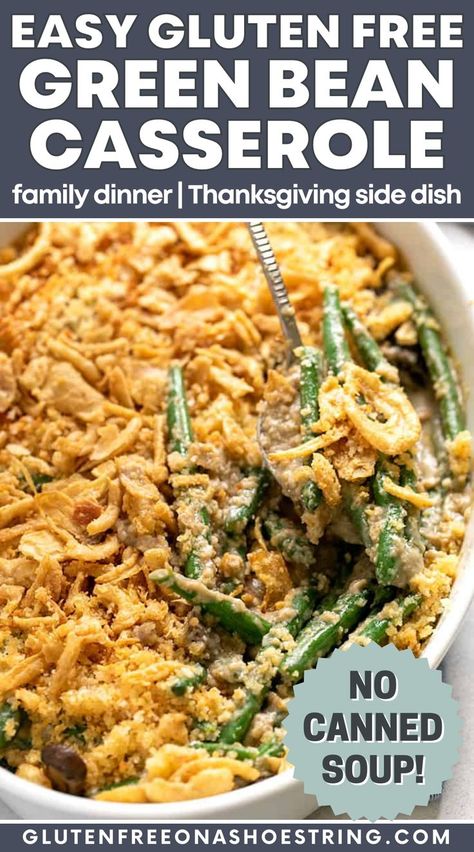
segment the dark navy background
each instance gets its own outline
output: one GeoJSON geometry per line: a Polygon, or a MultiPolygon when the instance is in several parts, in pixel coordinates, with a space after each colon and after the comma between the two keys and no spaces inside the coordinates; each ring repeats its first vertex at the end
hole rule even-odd
{"type": "Polygon", "coordinates": [[[307,852],[312,849],[355,850],[365,851],[390,848],[412,852],[422,849],[428,851],[466,852],[473,847],[474,825],[448,822],[388,822],[382,823],[295,821],[286,823],[187,822],[178,823],[136,822],[132,824],[115,822],[111,823],[29,823],[1,824],[1,834],[4,848],[12,852],[30,849],[49,848],[53,852],[69,852],[73,849],[82,852],[93,849],[150,850],[165,849],[171,852],[189,849],[205,850],[212,848],[239,850],[243,849],[278,852],[295,849],[307,852]],[[113,830],[117,839],[113,847],[107,842],[95,842],[101,829],[105,831],[113,830]],[[143,845],[129,839],[133,831],[143,832],[143,845]],[[194,836],[193,831],[210,832],[207,844],[194,836]],[[155,831],[155,838],[148,844],[146,840],[146,830],[155,831]],[[24,833],[31,838],[36,831],[37,843],[25,843],[24,833]],[[245,844],[244,831],[256,837],[245,844]],[[328,829],[332,838],[323,842],[324,833],[328,829]],[[84,832],[94,833],[86,844],[84,832]],[[218,835],[214,846],[211,839],[217,831],[218,835]],[[161,844],[160,831],[167,832],[161,844]],[[77,839],[67,831],[78,831],[77,839]]]}
{"type": "MultiPolygon", "coordinates": [[[[50,0],[3,0],[0,11],[0,72],[2,100],[2,127],[0,133],[0,218],[166,218],[176,216],[211,218],[259,217],[276,218],[383,218],[474,218],[473,121],[472,96],[474,85],[474,3],[470,0],[317,0],[294,0],[243,0],[236,8],[221,0],[192,4],[184,0],[156,3],[122,0],[108,2],[77,0],[61,3],[50,0]],[[194,118],[207,117],[222,125],[221,137],[213,137],[226,148],[224,123],[229,119],[288,119],[305,123],[311,135],[320,123],[339,117],[354,120],[368,128],[374,119],[391,119],[394,153],[408,153],[409,123],[411,119],[444,120],[443,152],[445,159],[445,170],[372,170],[369,159],[351,171],[332,171],[320,166],[298,170],[227,170],[224,163],[208,172],[189,169],[181,160],[171,170],[150,171],[139,164],[137,152],[146,152],[138,137],[139,127],[147,120],[159,117],[170,120],[179,128],[194,118]],[[227,102],[217,110],[108,109],[76,110],[73,94],[65,105],[55,110],[37,110],[24,103],[18,90],[18,77],[26,63],[44,56],[59,59],[73,71],[76,59],[109,59],[116,64],[120,72],[124,58],[186,59],[215,58],[230,67],[230,59],[251,58],[251,109],[238,110],[227,102]],[[193,184],[208,183],[217,188],[256,184],[263,187],[291,186],[295,181],[304,189],[312,186],[356,188],[367,184],[401,186],[407,191],[431,180],[437,187],[449,184],[462,189],[463,205],[421,207],[413,204],[372,207],[353,205],[346,211],[331,206],[300,206],[281,211],[275,207],[191,206],[189,194],[185,194],[185,209],[180,211],[175,205],[139,207],[135,206],[105,207],[94,204],[90,197],[83,208],[14,205],[10,190],[17,182],[29,187],[60,187],[64,182],[93,189],[109,181],[128,187],[174,187],[178,180],[193,184]],[[347,58],[353,75],[347,86],[349,96],[353,93],[369,58],[387,58],[403,98],[406,80],[406,65],[408,58],[420,58],[434,71],[438,58],[454,59],[454,110],[440,110],[428,95],[424,110],[390,110],[378,103],[365,110],[316,110],[310,104],[298,110],[269,110],[267,106],[267,63],[270,58],[292,58],[310,62],[315,59],[347,58]],[[276,42],[266,50],[252,48],[252,42],[235,50],[189,50],[183,45],[172,50],[157,50],[147,39],[148,22],[158,13],[171,12],[182,16],[199,11],[205,26],[206,14],[226,11],[240,13],[341,13],[341,47],[334,51],[324,45],[315,50],[277,48],[276,42]],[[96,50],[51,48],[46,49],[10,49],[10,13],[35,13],[40,21],[52,13],[60,13],[68,23],[84,12],[127,14],[140,14],[129,33],[127,50],[115,50],[112,31],[106,25],[102,45],[96,50]],[[464,13],[463,49],[378,49],[375,40],[359,50],[351,49],[351,13],[464,13]],[[62,172],[46,170],[34,162],[29,150],[29,140],[34,127],[51,118],[69,119],[82,131],[85,152],[77,164],[62,172]],[[83,170],[82,165],[101,119],[119,119],[139,168],[121,171],[116,164],[104,164],[99,171],[83,170]]],[[[315,163],[309,148],[306,156],[310,163],[315,163]]],[[[120,88],[115,93],[120,102],[120,88]]]]}

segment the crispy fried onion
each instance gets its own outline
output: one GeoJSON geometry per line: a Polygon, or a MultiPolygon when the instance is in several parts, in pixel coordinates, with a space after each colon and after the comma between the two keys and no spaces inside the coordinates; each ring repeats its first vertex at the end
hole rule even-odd
{"type": "Polygon", "coordinates": [[[252,571],[256,576],[265,586],[265,592],[262,609],[266,610],[273,607],[277,602],[283,600],[292,587],[291,580],[286,564],[281,554],[275,551],[269,551],[265,549],[257,549],[249,554],[249,563],[252,571]]]}
{"type": "Polygon", "coordinates": [[[384,382],[376,375],[357,365],[348,364],[343,387],[345,400],[345,412],[353,425],[369,444],[379,451],[388,455],[394,455],[404,452],[414,445],[421,435],[421,424],[416,412],[402,388],[384,382]]]}
{"type": "Polygon", "coordinates": [[[469,473],[471,466],[472,442],[471,434],[466,430],[458,433],[452,441],[448,441],[447,445],[450,467],[452,472],[455,476],[466,477],[469,473]]]}
{"type": "Polygon", "coordinates": [[[332,444],[325,449],[325,455],[330,460],[336,471],[339,478],[348,481],[359,482],[373,475],[377,458],[377,451],[365,441],[354,428],[350,426],[347,436],[332,444]]]}
{"type": "Polygon", "coordinates": [[[48,665],[40,653],[37,653],[33,655],[22,659],[7,671],[0,674],[0,698],[3,698],[7,694],[24,685],[35,681],[43,672],[48,665]]]}
{"type": "Polygon", "coordinates": [[[194,750],[184,746],[169,743],[162,746],[146,763],[146,773],[144,779],[139,784],[114,788],[97,794],[95,798],[101,801],[136,802],[161,802],[182,801],[214,795],[232,790],[238,777],[249,783],[256,780],[261,773],[247,762],[226,756],[218,757],[205,755],[199,750],[194,750]]]}
{"type": "Polygon", "coordinates": [[[407,501],[419,509],[424,509],[432,507],[436,501],[425,493],[420,493],[407,486],[402,486],[394,482],[393,480],[386,476],[383,481],[384,490],[389,494],[403,501],[407,501]]]}
{"type": "Polygon", "coordinates": [[[268,454],[268,458],[271,463],[276,463],[300,458],[304,458],[311,455],[316,452],[327,447],[345,437],[349,434],[350,427],[345,424],[341,424],[329,429],[322,434],[299,445],[291,448],[272,452],[268,454]]]}
{"type": "Polygon", "coordinates": [[[6,279],[23,274],[35,266],[42,257],[51,247],[51,223],[47,222],[40,223],[37,237],[35,241],[24,253],[14,260],[6,264],[0,264],[0,278],[6,279]]]}
{"type": "Polygon", "coordinates": [[[320,489],[328,506],[333,507],[337,505],[341,499],[341,487],[336,473],[330,461],[325,456],[320,453],[316,453],[313,457],[312,466],[316,483],[320,489]]]}
{"type": "Polygon", "coordinates": [[[12,404],[16,394],[16,381],[11,361],[5,353],[0,352],[0,413],[6,412],[12,404]]]}

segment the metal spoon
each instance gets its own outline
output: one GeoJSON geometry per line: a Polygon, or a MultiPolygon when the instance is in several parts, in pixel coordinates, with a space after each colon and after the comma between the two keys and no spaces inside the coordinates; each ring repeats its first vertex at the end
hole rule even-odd
{"type": "MultiPolygon", "coordinates": [[[[293,307],[291,305],[286,287],[267,234],[262,222],[258,221],[251,221],[248,225],[251,237],[269,287],[287,347],[287,362],[289,367],[296,361],[295,350],[302,346],[302,342],[293,307]]],[[[265,464],[277,481],[281,484],[277,467],[270,462],[263,444],[264,417],[260,416],[257,425],[257,439],[265,464]]]]}
{"type": "Polygon", "coordinates": [[[251,221],[248,225],[251,237],[269,287],[288,349],[288,360],[290,364],[295,360],[294,350],[303,345],[296,321],[294,310],[291,305],[286,287],[263,223],[259,221],[251,221]]]}

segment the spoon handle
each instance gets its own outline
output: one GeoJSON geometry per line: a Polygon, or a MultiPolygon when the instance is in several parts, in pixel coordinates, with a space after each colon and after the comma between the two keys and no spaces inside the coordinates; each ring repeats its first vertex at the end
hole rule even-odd
{"type": "Polygon", "coordinates": [[[295,318],[294,310],[290,303],[288,293],[267,234],[262,222],[258,221],[251,221],[248,226],[253,243],[263,269],[274,303],[280,322],[283,334],[288,345],[291,357],[294,350],[302,345],[302,342],[295,318]]]}

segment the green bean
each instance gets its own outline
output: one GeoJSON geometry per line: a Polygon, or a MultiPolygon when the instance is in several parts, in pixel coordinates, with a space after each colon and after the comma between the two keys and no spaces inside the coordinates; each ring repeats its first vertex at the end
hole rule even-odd
{"type": "Polygon", "coordinates": [[[342,305],[342,312],[345,324],[351,334],[360,357],[364,365],[368,370],[396,378],[396,369],[388,362],[378,344],[366,328],[353,309],[347,302],[342,305]]]}
{"type": "Polygon", "coordinates": [[[281,628],[285,627],[294,638],[300,631],[313,612],[316,598],[316,591],[311,587],[303,587],[294,592],[290,606],[294,613],[287,622],[275,625],[267,634],[257,655],[254,662],[254,678],[259,687],[255,690],[247,688],[242,702],[233,715],[229,722],[223,727],[219,736],[219,742],[230,743],[242,741],[247,733],[254,718],[261,708],[270,688],[276,672],[274,668],[267,659],[268,649],[281,647],[281,628]],[[262,677],[258,676],[258,668],[262,667],[262,677]]]}
{"type": "Polygon", "coordinates": [[[293,592],[290,606],[294,613],[286,623],[286,627],[292,637],[296,637],[299,633],[304,625],[309,619],[313,613],[317,596],[316,590],[310,586],[303,586],[293,592]]]}
{"type": "Polygon", "coordinates": [[[441,420],[440,413],[437,409],[432,415],[430,421],[430,435],[433,452],[437,465],[439,480],[439,486],[433,490],[443,491],[443,480],[449,476],[449,461],[441,420]]]}
{"type": "MultiPolygon", "coordinates": [[[[376,575],[379,583],[387,585],[395,582],[400,570],[409,559],[415,568],[414,561],[419,559],[425,548],[425,543],[419,528],[419,510],[409,503],[404,506],[404,501],[389,494],[384,487],[385,472],[383,459],[378,463],[376,475],[373,479],[373,491],[376,504],[382,508],[382,517],[375,558],[376,575]]],[[[400,486],[416,489],[416,473],[410,466],[402,465],[400,468],[399,479],[400,486]]]]}
{"type": "Polygon", "coordinates": [[[64,730],[63,734],[65,738],[75,740],[80,743],[85,744],[84,734],[88,727],[84,724],[78,724],[69,727],[64,730]]]}
{"type": "Polygon", "coordinates": [[[259,757],[280,757],[284,755],[285,751],[285,747],[283,743],[275,740],[272,740],[268,742],[261,745],[258,749],[259,757]]]}
{"type": "MultiPolygon", "coordinates": [[[[261,686],[258,692],[253,693],[247,689],[243,702],[237,709],[234,715],[228,723],[223,727],[219,736],[219,742],[227,744],[243,740],[250,727],[255,716],[260,710],[272,683],[261,686]]],[[[272,680],[274,674],[272,670],[272,680]]]]}
{"type": "Polygon", "coordinates": [[[199,558],[195,550],[192,550],[187,559],[185,563],[184,569],[184,573],[186,577],[193,579],[197,579],[201,576],[202,572],[202,566],[199,558]]]}
{"type": "Polygon", "coordinates": [[[216,722],[211,722],[208,720],[191,719],[191,728],[198,730],[201,735],[206,738],[210,740],[214,741],[217,736],[218,732],[218,726],[216,722]]]}
{"type": "MultiPolygon", "coordinates": [[[[406,510],[407,515],[405,522],[405,536],[406,540],[419,550],[424,553],[425,543],[420,532],[420,511],[413,505],[408,503],[406,510]]],[[[413,469],[403,465],[400,469],[400,485],[409,487],[416,492],[416,473],[413,469]]]]}
{"type": "Polygon", "coordinates": [[[320,505],[322,500],[322,493],[314,481],[310,480],[303,484],[300,495],[303,508],[309,512],[315,512],[320,505]]]}
{"type": "MultiPolygon", "coordinates": [[[[373,476],[372,481],[376,504],[384,506],[387,523],[381,529],[376,547],[376,563],[380,565],[379,571],[392,577],[391,572],[396,572],[396,540],[397,514],[404,514],[404,510],[400,503],[380,489],[380,485],[373,476]]],[[[378,372],[386,378],[397,380],[397,371],[385,358],[380,348],[350,305],[346,303],[342,306],[344,321],[352,336],[361,359],[367,369],[378,372]]],[[[344,506],[365,548],[370,551],[373,545],[367,513],[369,506],[368,498],[360,494],[360,489],[349,483],[343,483],[342,492],[344,506]]]]}
{"type": "Polygon", "coordinates": [[[285,747],[283,743],[276,740],[272,740],[261,745],[258,749],[258,757],[281,757],[285,752],[285,747]]]}
{"type": "Polygon", "coordinates": [[[219,623],[229,632],[238,634],[248,644],[259,644],[266,633],[270,630],[271,624],[258,613],[248,609],[240,599],[231,597],[212,590],[208,588],[197,580],[190,579],[167,569],[161,569],[150,574],[150,579],[159,585],[167,587],[189,602],[199,607],[216,618],[219,623]]]}
{"type": "Polygon", "coordinates": [[[203,666],[197,665],[192,674],[182,676],[176,679],[171,686],[171,690],[175,696],[181,697],[189,692],[192,692],[196,686],[200,685],[206,679],[206,671],[203,666]]]}
{"type": "Polygon", "coordinates": [[[375,557],[375,569],[378,582],[384,585],[390,585],[398,574],[400,556],[402,551],[401,540],[404,536],[407,513],[401,501],[387,493],[384,487],[384,481],[386,473],[380,463],[373,479],[373,491],[376,505],[384,509],[375,557]]]}
{"type": "Polygon", "coordinates": [[[375,613],[394,598],[398,590],[393,586],[389,586],[375,585],[374,592],[370,613],[369,611],[369,617],[375,613]]]}
{"type": "Polygon", "coordinates": [[[254,518],[266,492],[269,482],[269,478],[268,471],[263,468],[254,468],[249,471],[239,483],[239,490],[230,503],[224,523],[224,528],[226,532],[233,534],[239,534],[243,532],[250,521],[254,518]]]}
{"type": "Polygon", "coordinates": [[[420,595],[414,594],[410,594],[406,596],[397,598],[395,602],[398,606],[399,610],[395,617],[391,616],[385,616],[380,612],[370,615],[361,627],[356,633],[349,637],[347,644],[351,643],[356,638],[361,637],[382,645],[388,640],[387,633],[388,629],[393,625],[395,620],[402,623],[410,617],[420,605],[422,599],[420,595]]]}
{"type": "MultiPolygon", "coordinates": [[[[201,576],[203,569],[200,553],[203,547],[208,547],[210,540],[210,520],[208,510],[204,505],[197,510],[198,522],[203,528],[193,536],[193,543],[192,548],[185,562],[184,571],[185,575],[192,579],[197,579],[201,576]]],[[[194,489],[189,496],[195,499],[197,495],[194,493],[196,489],[194,489]]]]}
{"type": "Polygon", "coordinates": [[[270,545],[281,553],[286,561],[304,567],[310,567],[314,565],[316,557],[316,549],[307,538],[302,527],[290,520],[285,518],[280,518],[275,512],[269,512],[263,520],[263,529],[265,534],[269,540],[270,545]]]}
{"type": "Polygon", "coordinates": [[[372,546],[372,541],[370,531],[370,527],[367,516],[367,511],[369,507],[369,502],[368,495],[364,489],[351,483],[343,480],[341,484],[343,505],[360,539],[366,550],[370,550],[372,546]]]}
{"type": "MultiPolygon", "coordinates": [[[[311,427],[319,419],[319,403],[318,399],[322,373],[322,358],[320,352],[313,347],[305,346],[298,350],[300,360],[300,376],[299,391],[301,424],[304,441],[315,437],[311,427]]],[[[301,501],[306,510],[313,512],[318,508],[322,499],[322,493],[314,481],[307,481],[301,491],[301,501]]]]}
{"type": "Polygon", "coordinates": [[[413,314],[423,355],[439,404],[443,430],[446,439],[453,440],[457,434],[465,429],[465,420],[460,393],[455,373],[451,365],[442,341],[438,325],[432,312],[415,292],[411,286],[405,283],[399,283],[396,287],[397,294],[411,304],[414,310],[413,314]]]}
{"type": "MultiPolygon", "coordinates": [[[[186,456],[193,438],[192,428],[188,408],[182,368],[178,365],[173,365],[169,372],[169,380],[167,410],[167,419],[170,442],[170,450],[186,456]]],[[[196,508],[197,522],[204,528],[195,534],[191,549],[185,561],[184,572],[186,576],[196,579],[201,576],[203,569],[200,557],[200,551],[210,543],[210,520],[208,511],[205,506],[200,506],[196,508]]],[[[202,489],[192,488],[185,494],[183,499],[198,504],[203,497],[202,489]]],[[[191,466],[188,471],[192,472],[191,466]]]]}
{"type": "MultiPolygon", "coordinates": [[[[423,546],[417,528],[413,512],[407,512],[401,502],[387,494],[383,487],[383,474],[371,478],[376,505],[383,507],[384,517],[376,545],[376,572],[379,582],[391,583],[398,570],[400,551],[400,534],[404,534],[407,539],[412,541],[421,550],[423,546]]],[[[385,358],[380,348],[357,316],[350,305],[344,304],[342,308],[345,322],[352,335],[360,356],[367,369],[378,372],[382,377],[394,381],[398,380],[397,371],[385,358]]],[[[355,488],[346,483],[343,487],[343,503],[366,549],[370,550],[372,546],[370,526],[367,516],[368,503],[361,500],[355,488]]],[[[414,486],[415,480],[405,468],[400,479],[401,484],[414,486]],[[404,475],[407,481],[401,481],[404,475]]]]}
{"type": "Polygon", "coordinates": [[[264,757],[279,757],[283,755],[285,751],[284,744],[274,740],[265,743],[258,748],[242,745],[238,742],[233,743],[211,742],[195,741],[190,743],[192,748],[203,749],[211,754],[218,753],[229,754],[239,760],[249,760],[254,762],[264,757]]]}
{"type": "Polygon", "coordinates": [[[51,482],[55,479],[47,474],[35,473],[30,475],[28,479],[22,474],[18,477],[19,484],[22,490],[26,491],[31,494],[41,493],[44,485],[51,482]]]}
{"type": "Polygon", "coordinates": [[[167,410],[167,422],[170,441],[170,449],[174,452],[178,452],[180,455],[185,456],[193,439],[193,433],[188,408],[183,374],[182,369],[179,365],[173,365],[169,371],[169,380],[167,410]]]}
{"type": "Polygon", "coordinates": [[[335,285],[325,285],[323,296],[323,336],[324,352],[330,373],[337,376],[340,374],[345,364],[351,360],[349,349],[345,335],[343,317],[340,303],[339,290],[335,285]]]}
{"type": "MultiPolygon", "coordinates": [[[[369,369],[374,369],[382,364],[392,367],[383,358],[378,346],[360,322],[350,307],[344,305],[344,314],[339,301],[339,293],[336,287],[328,285],[324,292],[323,334],[325,355],[331,372],[338,376],[346,363],[352,360],[350,354],[344,334],[344,322],[349,326],[360,352],[361,357],[369,369]]],[[[365,494],[360,492],[360,489],[348,482],[343,482],[342,487],[343,505],[366,549],[370,551],[373,545],[368,517],[369,502],[365,494]]]]}
{"type": "Polygon", "coordinates": [[[319,401],[318,401],[322,372],[322,358],[320,353],[315,347],[305,346],[297,350],[300,362],[300,384],[299,388],[301,420],[303,435],[305,439],[313,438],[314,434],[312,430],[312,425],[319,419],[319,401]]]}
{"type": "Polygon", "coordinates": [[[0,749],[4,749],[9,745],[16,735],[20,727],[22,720],[21,710],[15,708],[8,702],[4,702],[0,707],[0,749]]]}
{"type": "Polygon", "coordinates": [[[31,478],[36,490],[40,492],[42,489],[43,485],[48,484],[53,481],[54,477],[47,474],[43,474],[39,473],[37,474],[33,474],[31,478]]]}
{"type": "Polygon", "coordinates": [[[324,656],[338,644],[346,633],[350,631],[361,619],[365,614],[373,596],[373,586],[369,584],[366,588],[356,591],[349,590],[341,594],[331,606],[327,606],[322,612],[318,611],[300,634],[293,650],[286,655],[280,666],[280,672],[282,676],[293,681],[300,680],[305,670],[313,668],[319,658],[324,656]]]}
{"type": "Polygon", "coordinates": [[[137,784],[140,780],[140,776],[132,776],[110,784],[100,788],[98,792],[103,792],[137,784]]]}

